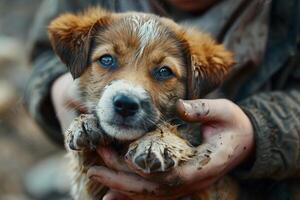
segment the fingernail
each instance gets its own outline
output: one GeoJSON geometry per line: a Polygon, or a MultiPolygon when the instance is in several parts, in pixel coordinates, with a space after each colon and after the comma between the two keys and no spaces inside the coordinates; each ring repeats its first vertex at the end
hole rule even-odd
{"type": "Polygon", "coordinates": [[[180,101],[182,104],[185,111],[191,111],[192,109],[192,108],[191,104],[187,103],[183,100],[180,100],[180,101]]]}

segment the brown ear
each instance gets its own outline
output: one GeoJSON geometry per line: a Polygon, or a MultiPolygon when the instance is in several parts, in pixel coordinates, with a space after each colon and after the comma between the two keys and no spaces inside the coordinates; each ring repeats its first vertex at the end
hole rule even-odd
{"type": "Polygon", "coordinates": [[[227,50],[221,45],[217,44],[209,35],[202,33],[193,29],[189,29],[184,33],[184,37],[188,44],[188,48],[190,59],[190,63],[187,71],[188,77],[188,98],[193,99],[203,97],[217,87],[225,80],[226,76],[235,62],[234,61],[232,53],[227,50]]]}
{"type": "Polygon", "coordinates": [[[101,28],[108,24],[110,20],[110,13],[100,8],[92,8],[87,10],[83,13],[77,14],[71,14],[67,13],[60,16],[53,20],[48,27],[48,31],[50,40],[53,48],[56,53],[60,58],[68,67],[74,79],[79,77],[82,73],[88,64],[89,60],[89,54],[91,43],[91,39],[96,32],[101,28]]]}

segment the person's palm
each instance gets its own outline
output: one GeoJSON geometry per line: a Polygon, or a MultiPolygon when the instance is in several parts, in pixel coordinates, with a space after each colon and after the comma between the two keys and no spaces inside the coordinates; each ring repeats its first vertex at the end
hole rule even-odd
{"type": "Polygon", "coordinates": [[[76,85],[70,73],[66,73],[54,81],[54,82],[51,89],[51,95],[52,101],[56,114],[57,117],[60,123],[63,132],[64,131],[65,131],[79,112],[83,112],[85,109],[78,98],[76,89],[76,85]]]}

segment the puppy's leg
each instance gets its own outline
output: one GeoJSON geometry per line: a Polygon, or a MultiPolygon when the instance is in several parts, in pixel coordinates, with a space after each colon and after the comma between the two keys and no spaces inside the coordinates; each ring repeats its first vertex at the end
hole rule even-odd
{"type": "Polygon", "coordinates": [[[195,149],[185,140],[179,137],[177,133],[177,129],[169,125],[166,125],[154,131],[149,133],[145,136],[134,142],[129,146],[129,149],[126,155],[127,161],[130,166],[146,174],[156,172],[163,172],[168,170],[178,165],[182,162],[187,160],[195,154],[195,149]]]}
{"type": "Polygon", "coordinates": [[[97,165],[104,165],[98,154],[94,151],[85,151],[81,152],[75,151],[71,151],[68,153],[68,157],[69,155],[71,161],[70,164],[70,170],[72,178],[71,191],[71,195],[74,200],[91,200],[102,199],[102,198],[106,192],[107,192],[108,188],[101,184],[97,182],[95,182],[89,179],[86,174],[88,169],[92,166],[97,165]]]}
{"type": "Polygon", "coordinates": [[[65,134],[65,146],[69,152],[68,154],[71,160],[71,164],[72,182],[71,194],[74,200],[79,200],[83,200],[81,199],[90,200],[101,199],[107,190],[107,188],[100,184],[92,181],[87,177],[86,173],[89,168],[94,165],[104,165],[104,164],[95,150],[98,144],[104,141],[104,136],[99,128],[97,119],[94,115],[88,114],[83,114],[78,117],[74,119],[69,128],[65,134]]]}

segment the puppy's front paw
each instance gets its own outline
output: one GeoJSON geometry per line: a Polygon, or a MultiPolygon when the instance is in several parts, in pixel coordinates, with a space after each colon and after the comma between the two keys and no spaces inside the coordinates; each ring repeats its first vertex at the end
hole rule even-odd
{"type": "Polygon", "coordinates": [[[168,147],[164,144],[157,141],[154,141],[150,140],[148,141],[144,141],[138,144],[132,145],[131,145],[126,158],[131,162],[131,166],[140,170],[144,173],[148,174],[149,173],[166,171],[177,164],[178,163],[178,159],[169,154],[168,149],[168,147]]]}
{"type": "Polygon", "coordinates": [[[182,162],[187,160],[194,155],[194,149],[184,140],[179,137],[174,133],[175,129],[171,129],[168,127],[163,127],[162,129],[153,131],[140,139],[131,144],[128,151],[126,155],[126,159],[129,165],[145,174],[157,172],[164,172],[169,170],[177,166],[182,162]]]}
{"type": "Polygon", "coordinates": [[[97,145],[103,137],[97,121],[97,119],[94,115],[90,114],[81,114],[79,117],[75,118],[68,129],[65,134],[66,137],[65,142],[66,147],[71,150],[78,150],[76,151],[85,150],[95,150],[97,145]]]}

